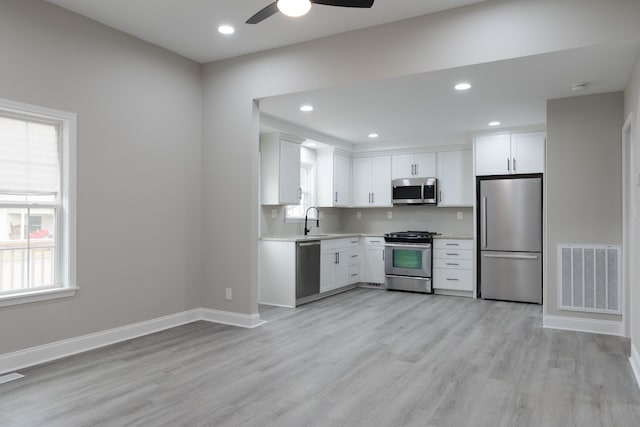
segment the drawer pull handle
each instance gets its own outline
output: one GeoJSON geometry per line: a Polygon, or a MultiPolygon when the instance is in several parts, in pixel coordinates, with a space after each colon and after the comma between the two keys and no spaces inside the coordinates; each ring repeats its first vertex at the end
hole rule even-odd
{"type": "Polygon", "coordinates": [[[446,253],[447,256],[459,256],[459,254],[457,253],[446,253]]]}
{"type": "Polygon", "coordinates": [[[459,266],[459,264],[457,263],[446,263],[446,265],[455,266],[459,266]]]}
{"type": "Polygon", "coordinates": [[[353,277],[357,276],[357,274],[351,274],[352,278],[353,277]]]}
{"type": "Polygon", "coordinates": [[[354,258],[358,257],[358,255],[351,255],[352,258],[354,258]]]}
{"type": "Polygon", "coordinates": [[[459,281],[459,279],[452,278],[448,278],[445,280],[450,281],[459,281]]]}
{"type": "Polygon", "coordinates": [[[459,244],[457,243],[448,243],[445,245],[450,246],[459,246],[459,244]]]}

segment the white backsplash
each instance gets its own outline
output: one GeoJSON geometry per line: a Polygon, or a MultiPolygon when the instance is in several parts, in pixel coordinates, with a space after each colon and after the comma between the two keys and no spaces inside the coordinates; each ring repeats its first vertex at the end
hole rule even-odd
{"type": "MultiPolygon", "coordinates": [[[[388,208],[321,208],[322,215],[319,232],[313,229],[311,233],[385,233],[394,231],[415,230],[423,230],[453,235],[473,235],[473,208],[448,208],[425,206],[397,206],[388,208]],[[462,219],[458,219],[458,212],[462,212],[462,219]],[[390,211],[393,218],[387,218],[390,211]],[[361,217],[357,218],[358,211],[361,217]]],[[[263,206],[261,210],[261,236],[282,236],[303,234],[303,225],[299,223],[284,223],[284,207],[272,206],[263,206]],[[277,217],[272,219],[272,210],[275,210],[277,217]]]]}

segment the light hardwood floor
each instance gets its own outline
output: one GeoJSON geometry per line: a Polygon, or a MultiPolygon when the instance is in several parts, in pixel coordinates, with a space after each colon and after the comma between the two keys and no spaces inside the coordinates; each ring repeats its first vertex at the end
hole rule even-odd
{"type": "Polygon", "coordinates": [[[490,426],[640,426],[640,393],[628,363],[629,341],[616,337],[542,329],[541,306],[366,289],[357,289],[294,309],[260,307],[266,325],[252,330],[198,322],[21,371],[27,378],[0,385],[0,425],[5,426],[490,426]]]}

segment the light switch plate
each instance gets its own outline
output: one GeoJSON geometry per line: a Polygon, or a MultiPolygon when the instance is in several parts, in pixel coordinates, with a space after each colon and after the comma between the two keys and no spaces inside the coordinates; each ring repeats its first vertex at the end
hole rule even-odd
{"type": "Polygon", "coordinates": [[[225,299],[229,301],[232,300],[232,289],[230,288],[226,288],[225,291],[225,299]]]}
{"type": "Polygon", "coordinates": [[[636,179],[636,186],[640,186],[640,173],[638,173],[636,179]]]}
{"type": "Polygon", "coordinates": [[[458,213],[457,211],[457,218],[458,220],[462,220],[463,218],[463,212],[459,211],[458,213]]]}
{"type": "Polygon", "coordinates": [[[361,219],[362,217],[362,215],[360,211],[357,211],[356,213],[356,217],[357,219],[361,219]]]}
{"type": "Polygon", "coordinates": [[[388,211],[387,213],[387,217],[388,219],[392,219],[392,211],[388,211]]]}

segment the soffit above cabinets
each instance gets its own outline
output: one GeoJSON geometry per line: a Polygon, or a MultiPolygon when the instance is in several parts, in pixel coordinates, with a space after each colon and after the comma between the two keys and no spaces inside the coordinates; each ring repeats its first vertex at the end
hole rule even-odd
{"type": "Polygon", "coordinates": [[[589,82],[588,88],[579,95],[587,95],[624,90],[640,48],[640,41],[628,41],[612,44],[589,47],[439,71],[406,77],[368,82],[266,98],[260,101],[260,113],[268,115],[267,125],[277,121],[294,124],[298,135],[306,130],[314,132],[314,140],[319,133],[352,145],[355,151],[387,148],[430,145],[434,146],[469,143],[473,134],[503,131],[509,129],[544,128],[546,121],[546,104],[548,99],[576,96],[570,87],[577,82],[589,82]],[[455,91],[452,86],[461,81],[471,82],[473,88],[464,92],[455,91]],[[315,111],[305,113],[298,111],[301,104],[312,104],[315,111]],[[503,126],[491,127],[487,123],[498,119],[503,126]],[[380,137],[373,141],[367,135],[372,132],[378,133],[380,137]]]}

